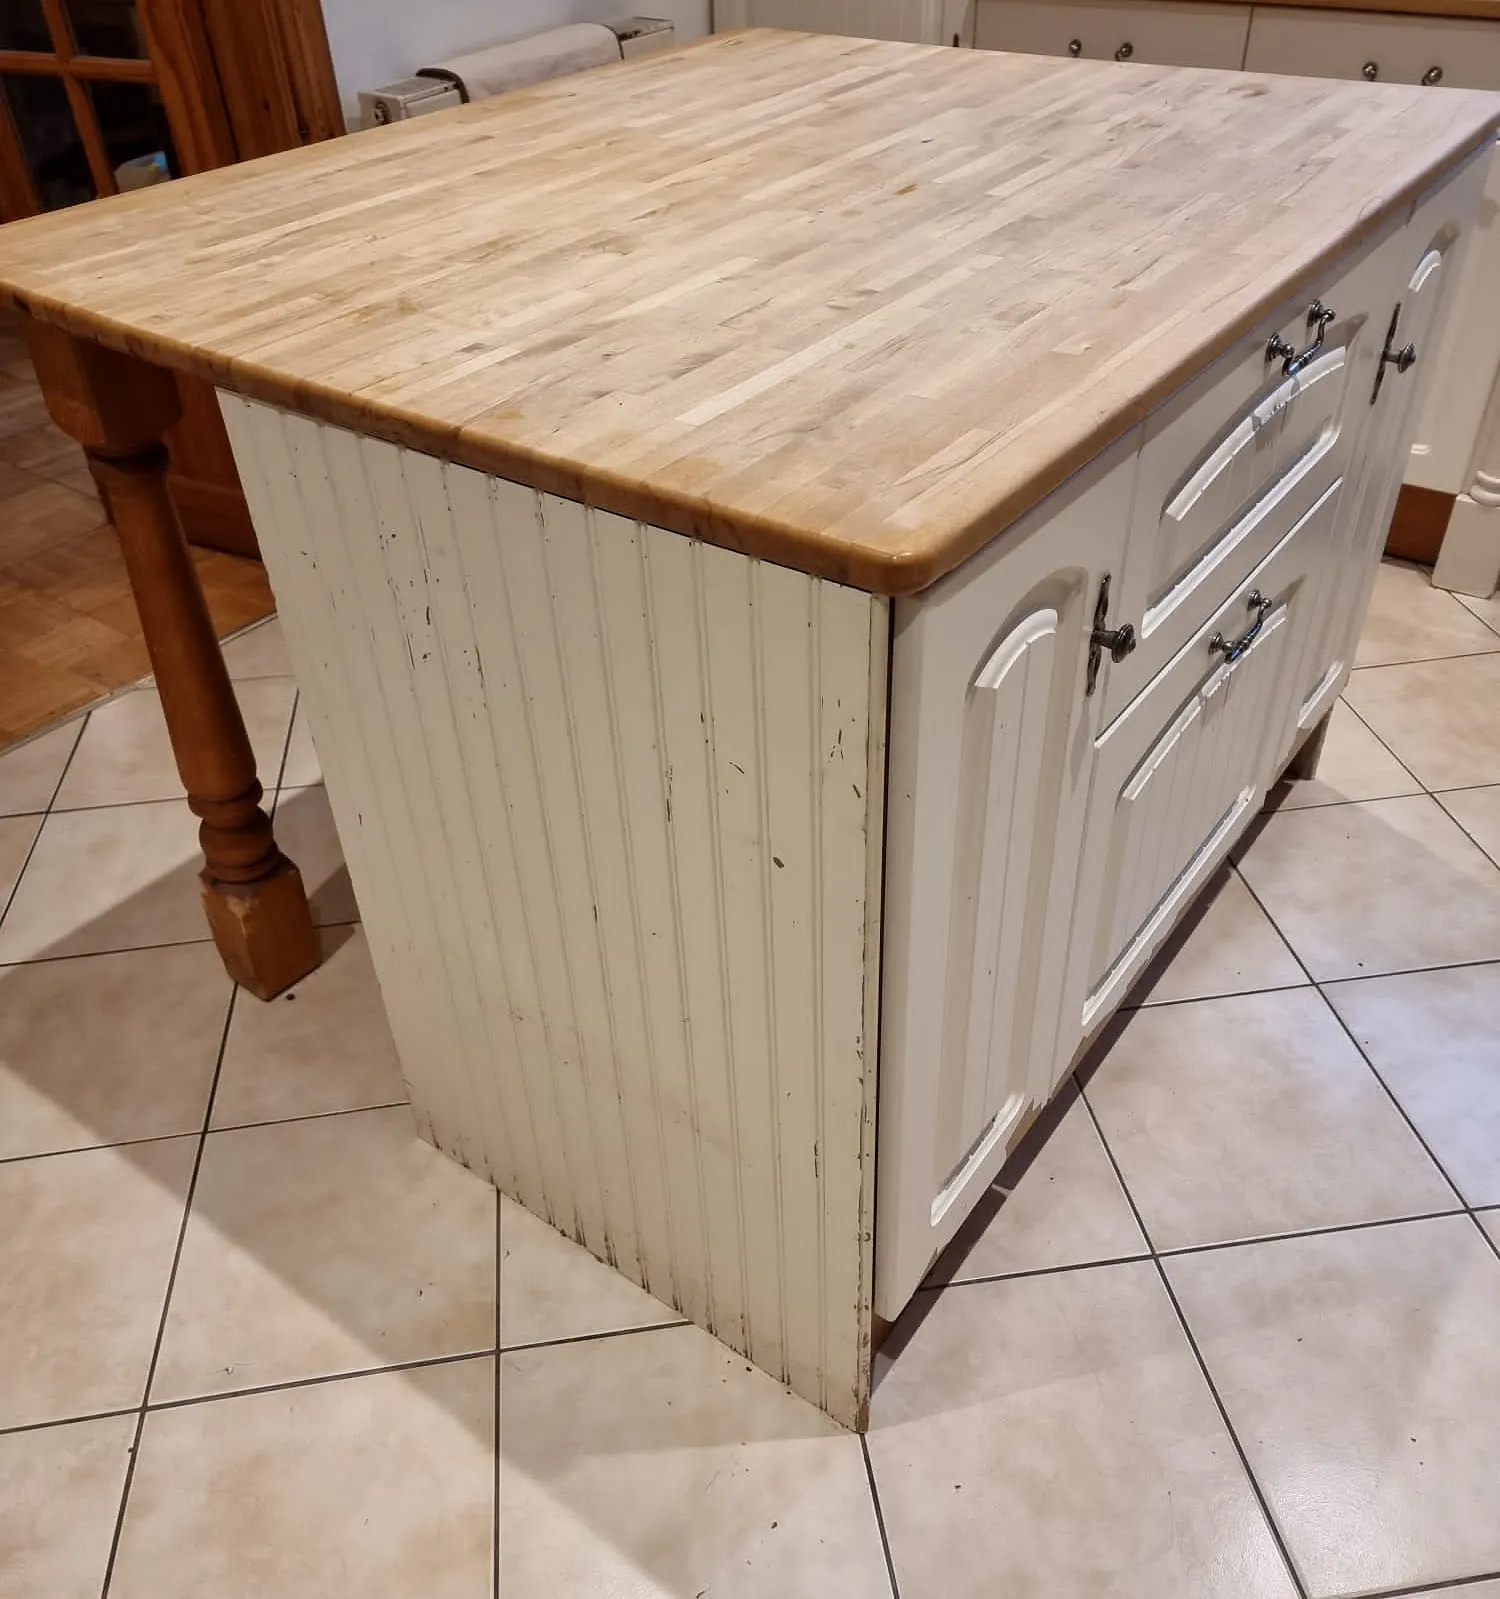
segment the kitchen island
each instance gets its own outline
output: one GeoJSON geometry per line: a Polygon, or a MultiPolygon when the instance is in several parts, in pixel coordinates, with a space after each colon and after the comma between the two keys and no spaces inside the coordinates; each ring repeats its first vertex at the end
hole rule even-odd
{"type": "MultiPolygon", "coordinates": [[[[732,36],[0,232],[0,290],[27,312],[39,357],[86,375],[63,425],[149,482],[149,417],[109,400],[137,355],[215,382],[275,590],[414,1106],[431,1140],[848,1425],[864,1423],[876,1323],[895,1317],[1015,1142],[1294,760],[1306,765],[1348,670],[1447,293],[1475,217],[1500,98],[760,33],[732,36]]],[[[138,526],[162,531],[170,509],[148,494],[138,526]]]]}

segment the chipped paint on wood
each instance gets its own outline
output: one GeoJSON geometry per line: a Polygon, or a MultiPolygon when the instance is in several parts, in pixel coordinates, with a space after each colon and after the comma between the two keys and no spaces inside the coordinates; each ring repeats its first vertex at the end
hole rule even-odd
{"type": "Polygon", "coordinates": [[[888,601],[264,406],[226,395],[222,404],[269,569],[406,1076],[435,1142],[848,1426],[863,1420],[869,1386],[873,1200],[874,1049],[878,972],[888,601]]]}

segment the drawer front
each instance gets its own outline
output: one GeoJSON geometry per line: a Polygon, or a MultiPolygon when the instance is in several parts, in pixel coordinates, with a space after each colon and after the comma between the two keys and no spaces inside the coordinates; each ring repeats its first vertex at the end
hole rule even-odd
{"type": "Polygon", "coordinates": [[[1339,485],[1330,485],[1241,588],[1201,629],[1140,700],[1098,740],[1078,903],[1095,911],[1092,917],[1080,916],[1070,957],[1072,1001],[1081,1036],[1118,1000],[1165,936],[1180,909],[1222,859],[1239,822],[1261,803],[1269,774],[1297,713],[1303,661],[1311,641],[1323,549],[1332,536],[1339,485]]]}
{"type": "Polygon", "coordinates": [[[1487,89],[1500,88],[1500,22],[1269,7],[1255,9],[1244,66],[1248,71],[1355,79],[1373,76],[1376,81],[1487,89]]]}
{"type": "Polygon", "coordinates": [[[1179,3],[1175,0],[1143,0],[1139,3],[1095,3],[1089,0],[1054,3],[1050,0],[976,0],[975,46],[1026,54],[1071,55],[1089,59],[1120,59],[1172,65],[1238,69],[1242,64],[1250,23],[1249,6],[1179,3]]]}
{"type": "Polygon", "coordinates": [[[1106,670],[1104,707],[1106,726],[1134,700],[1329,486],[1345,473],[1368,425],[1369,396],[1390,306],[1397,263],[1390,242],[1401,221],[1396,218],[1357,259],[1246,337],[1148,419],[1133,497],[1125,567],[1110,618],[1112,627],[1128,621],[1136,630],[1137,648],[1106,670]],[[1301,354],[1317,344],[1308,316],[1314,302],[1334,312],[1319,349],[1288,377],[1284,357],[1267,357],[1272,335],[1301,354]]]}

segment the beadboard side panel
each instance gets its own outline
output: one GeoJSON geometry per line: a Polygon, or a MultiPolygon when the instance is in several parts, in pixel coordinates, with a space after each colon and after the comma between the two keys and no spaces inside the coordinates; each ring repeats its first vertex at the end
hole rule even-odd
{"type": "Polygon", "coordinates": [[[889,602],[225,394],[222,406],[273,586],[412,1098],[431,1140],[847,1425],[861,1425],[869,1391],[873,1209],[873,1135],[889,602]]]}

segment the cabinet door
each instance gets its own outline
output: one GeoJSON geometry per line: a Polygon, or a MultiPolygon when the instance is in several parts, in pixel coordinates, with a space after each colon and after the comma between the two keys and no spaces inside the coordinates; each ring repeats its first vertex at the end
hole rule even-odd
{"type": "Polygon", "coordinates": [[[1488,173],[1490,154],[1482,151],[1417,202],[1410,220],[1392,244],[1397,270],[1379,329],[1380,345],[1374,352],[1360,393],[1368,432],[1346,489],[1338,538],[1331,549],[1323,584],[1322,614],[1316,627],[1316,655],[1310,660],[1297,728],[1306,732],[1326,713],[1347,678],[1414,433],[1436,365],[1437,354],[1488,173]],[[1415,361],[1402,372],[1397,362],[1380,360],[1382,354],[1398,355],[1409,344],[1415,361]]]}
{"type": "Polygon", "coordinates": [[[1500,88],[1500,23],[1480,20],[1263,6],[1254,9],[1244,66],[1251,71],[1470,88],[1500,88]]]}
{"type": "Polygon", "coordinates": [[[1242,64],[1250,23],[1250,7],[1216,3],[1193,3],[1189,0],[976,0],[975,47],[1031,54],[1069,55],[1089,59],[1133,60],[1158,64],[1238,69],[1242,64]]]}
{"type": "Polygon", "coordinates": [[[784,28],[790,30],[919,43],[944,44],[958,43],[964,31],[969,0],[716,0],[713,9],[715,31],[722,32],[745,28],[784,28]]]}
{"type": "Polygon", "coordinates": [[[1068,925],[1086,801],[1086,774],[1101,700],[1085,693],[1088,633],[1102,576],[1116,567],[1123,545],[1137,438],[1132,434],[987,549],[922,595],[896,603],[892,668],[878,1149],[876,1310],[889,1318],[899,1312],[936,1255],[992,1180],[1026,1116],[1051,1090],[1068,925]]]}
{"type": "Polygon", "coordinates": [[[1249,578],[1243,589],[1209,620],[1141,698],[1097,742],[1064,999],[1064,1026],[1056,1054],[1061,1070],[1086,1036],[1107,1016],[1163,940],[1179,913],[1225,856],[1243,821],[1261,805],[1275,750],[1284,745],[1298,705],[1297,687],[1314,617],[1322,548],[1330,534],[1340,485],[1335,481],[1249,578]]]}

